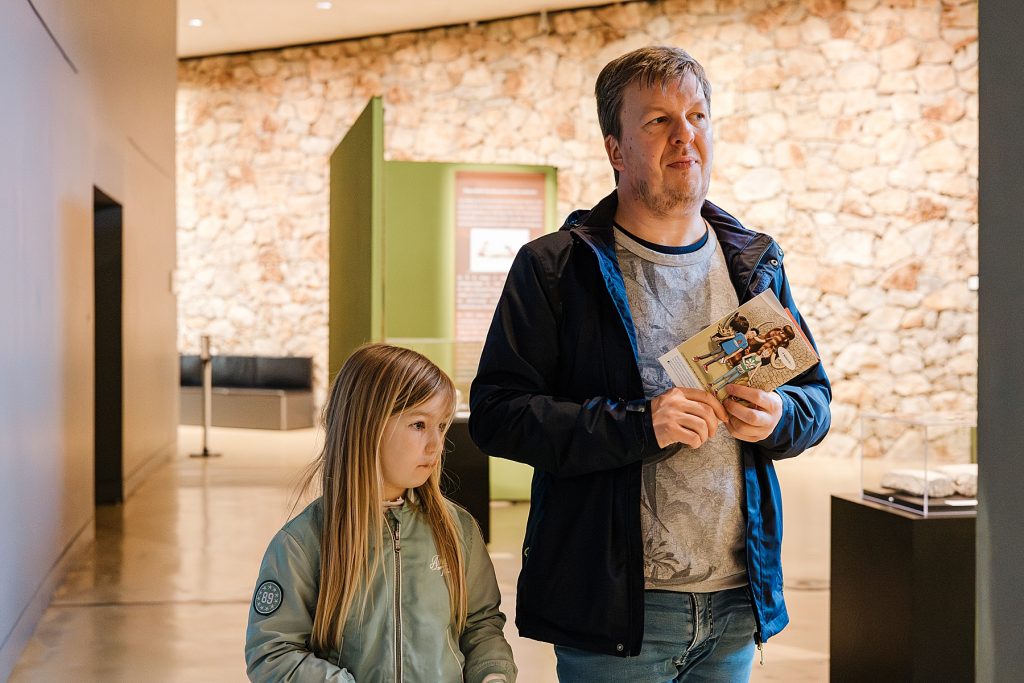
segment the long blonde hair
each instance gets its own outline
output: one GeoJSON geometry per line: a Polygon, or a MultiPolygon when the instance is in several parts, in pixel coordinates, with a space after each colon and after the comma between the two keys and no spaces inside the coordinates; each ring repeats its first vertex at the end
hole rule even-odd
{"type": "MultiPolygon", "coordinates": [[[[361,594],[363,608],[373,572],[383,567],[381,549],[383,534],[383,484],[379,453],[388,419],[395,415],[411,410],[439,395],[447,400],[449,416],[454,414],[456,396],[453,381],[425,356],[407,349],[381,344],[368,344],[357,349],[344,364],[332,384],[323,416],[326,437],[322,451],[309,470],[303,488],[310,488],[319,477],[322,499],[323,523],[321,534],[320,584],[310,643],[312,651],[326,653],[342,638],[345,621],[361,594]]],[[[441,459],[426,482],[415,489],[416,503],[424,514],[432,532],[449,593],[451,620],[459,634],[466,627],[467,601],[464,560],[456,524],[440,491],[441,459]]]]}

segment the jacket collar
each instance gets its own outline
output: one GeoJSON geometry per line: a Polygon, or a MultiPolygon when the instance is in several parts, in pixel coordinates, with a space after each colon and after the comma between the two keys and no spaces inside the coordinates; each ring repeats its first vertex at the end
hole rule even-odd
{"type": "MultiPolygon", "coordinates": [[[[746,300],[748,291],[753,287],[761,291],[764,287],[754,280],[755,268],[764,261],[774,261],[773,267],[781,263],[782,251],[770,236],[750,230],[742,225],[735,217],[711,202],[705,200],[700,213],[714,229],[725,259],[734,286],[741,301],[746,300]]],[[[577,210],[570,213],[561,229],[575,232],[597,249],[604,252],[614,261],[614,236],[612,225],[618,202],[617,189],[613,191],[590,210],[577,210]]]]}

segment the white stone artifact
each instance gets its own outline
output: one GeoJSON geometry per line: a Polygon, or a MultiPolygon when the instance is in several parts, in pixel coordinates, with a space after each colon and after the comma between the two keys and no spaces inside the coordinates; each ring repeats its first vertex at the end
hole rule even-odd
{"type": "Polygon", "coordinates": [[[912,495],[921,496],[925,495],[926,489],[928,497],[945,497],[957,493],[954,480],[951,476],[941,472],[916,469],[899,469],[890,471],[884,474],[881,481],[882,487],[898,490],[912,495]]]}
{"type": "Polygon", "coordinates": [[[952,478],[954,483],[955,489],[957,494],[963,496],[972,498],[977,495],[977,479],[978,467],[976,463],[965,463],[963,464],[957,464],[943,465],[936,468],[936,470],[952,478]]]}

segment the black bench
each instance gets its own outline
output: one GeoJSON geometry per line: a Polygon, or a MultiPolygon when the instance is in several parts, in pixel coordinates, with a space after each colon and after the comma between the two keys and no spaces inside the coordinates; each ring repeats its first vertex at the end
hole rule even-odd
{"type": "MultiPolygon", "coordinates": [[[[212,391],[211,422],[213,426],[288,430],[314,426],[314,413],[312,391],[312,357],[277,357],[220,355],[212,358],[212,391]]],[[[202,365],[198,355],[180,355],[180,424],[197,425],[202,424],[202,365]]]]}

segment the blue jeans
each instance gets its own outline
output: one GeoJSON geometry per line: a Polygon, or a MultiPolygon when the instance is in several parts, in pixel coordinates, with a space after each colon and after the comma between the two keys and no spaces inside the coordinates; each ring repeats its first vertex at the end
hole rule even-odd
{"type": "Polygon", "coordinates": [[[562,683],[731,683],[748,681],[755,653],[754,635],[756,628],[751,602],[745,587],[710,593],[679,593],[663,591],[646,591],[644,637],[640,655],[624,658],[555,645],[558,680],[562,683]]]}

